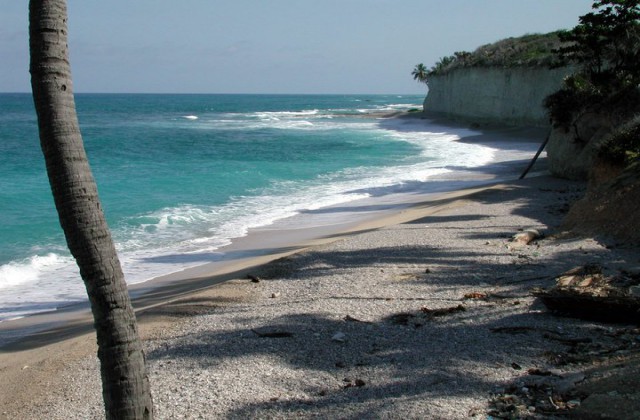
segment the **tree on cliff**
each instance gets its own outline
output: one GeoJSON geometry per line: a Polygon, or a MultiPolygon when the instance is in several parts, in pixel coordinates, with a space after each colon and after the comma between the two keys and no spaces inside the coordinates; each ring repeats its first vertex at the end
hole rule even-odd
{"type": "Polygon", "coordinates": [[[637,85],[640,80],[640,0],[600,0],[594,2],[592,6],[593,12],[585,14],[579,18],[579,24],[571,30],[559,34],[561,41],[566,42],[565,46],[557,50],[563,63],[576,63],[582,67],[585,76],[596,85],[607,85],[613,83],[633,84],[637,85]]]}
{"type": "Polygon", "coordinates": [[[428,71],[426,67],[423,63],[421,63],[416,65],[412,73],[413,78],[419,82],[424,83],[426,84],[427,82],[428,71]]]}
{"type": "Polygon", "coordinates": [[[556,51],[561,65],[574,63],[579,66],[578,72],[566,78],[563,88],[546,99],[545,103],[556,126],[568,127],[577,115],[604,110],[614,110],[619,120],[623,121],[631,117],[640,107],[640,95],[638,88],[640,81],[640,0],[598,0],[593,3],[592,7],[594,11],[579,18],[579,24],[571,30],[558,35],[567,44],[556,51]]]}
{"type": "Polygon", "coordinates": [[[55,203],[68,246],[78,265],[90,300],[97,337],[106,417],[110,419],[153,418],[153,407],[143,351],[137,330],[137,326],[120,263],[100,203],[97,190],[84,148],[76,113],[67,45],[67,9],[65,0],[31,0],[29,4],[30,62],[31,82],[39,129],[40,142],[55,203]]]}

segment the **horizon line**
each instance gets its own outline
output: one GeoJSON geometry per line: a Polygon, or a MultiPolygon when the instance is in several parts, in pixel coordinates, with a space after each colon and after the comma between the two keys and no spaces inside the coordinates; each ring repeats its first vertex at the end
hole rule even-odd
{"type": "MultiPolygon", "coordinates": [[[[80,92],[73,92],[74,95],[92,94],[99,95],[153,95],[283,95],[309,95],[307,96],[316,95],[318,96],[323,95],[408,95],[415,96],[426,95],[426,93],[400,93],[396,92],[380,93],[348,92],[311,93],[298,92],[280,93],[272,93],[258,92],[254,93],[250,92],[241,93],[208,92],[204,93],[200,92],[101,92],[84,91],[80,92]]],[[[32,91],[0,91],[0,94],[32,94],[32,91]]]]}

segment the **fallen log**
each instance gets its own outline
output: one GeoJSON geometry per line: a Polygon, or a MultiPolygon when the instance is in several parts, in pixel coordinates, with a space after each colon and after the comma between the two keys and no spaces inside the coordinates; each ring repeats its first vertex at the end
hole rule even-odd
{"type": "Polygon", "coordinates": [[[556,278],[556,285],[549,289],[536,288],[532,290],[532,294],[540,299],[548,309],[559,314],[587,320],[617,323],[629,323],[640,324],[640,296],[637,292],[639,280],[622,274],[611,276],[605,276],[598,265],[585,265],[566,272],[556,278]]]}

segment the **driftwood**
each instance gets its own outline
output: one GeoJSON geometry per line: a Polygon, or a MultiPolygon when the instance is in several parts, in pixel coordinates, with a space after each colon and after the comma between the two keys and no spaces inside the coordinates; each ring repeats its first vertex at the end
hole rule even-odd
{"type": "Polygon", "coordinates": [[[532,242],[538,239],[542,236],[537,230],[533,229],[528,229],[524,231],[516,234],[511,238],[511,243],[512,241],[511,247],[523,247],[528,245],[532,242]]]}
{"type": "Polygon", "coordinates": [[[587,265],[572,269],[556,278],[556,285],[550,289],[534,289],[531,293],[542,300],[546,307],[559,314],[590,320],[620,323],[633,323],[640,324],[640,293],[637,294],[639,279],[622,274],[614,276],[605,276],[598,265],[587,265]]]}

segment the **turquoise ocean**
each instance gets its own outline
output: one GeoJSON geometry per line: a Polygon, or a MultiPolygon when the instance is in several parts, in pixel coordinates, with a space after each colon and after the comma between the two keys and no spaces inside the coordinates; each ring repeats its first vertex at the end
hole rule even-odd
{"type": "MultiPolygon", "coordinates": [[[[290,216],[382,195],[381,191],[402,191],[403,186],[418,185],[429,192],[430,180],[479,167],[496,160],[496,149],[485,145],[455,142],[462,136],[475,134],[466,130],[442,127],[417,119],[411,123],[384,118],[384,113],[420,108],[424,96],[390,95],[206,95],[78,94],[76,102],[83,137],[105,212],[120,254],[127,281],[133,284],[204,262],[187,256],[216,250],[247,234],[249,229],[285,222],[290,216]],[[182,255],[186,258],[161,258],[166,255],[182,255]]],[[[67,250],[52,201],[39,144],[34,108],[30,94],[0,94],[0,321],[48,310],[87,299],[78,272],[67,250]]],[[[535,144],[520,151],[530,154],[535,144]]]]}

